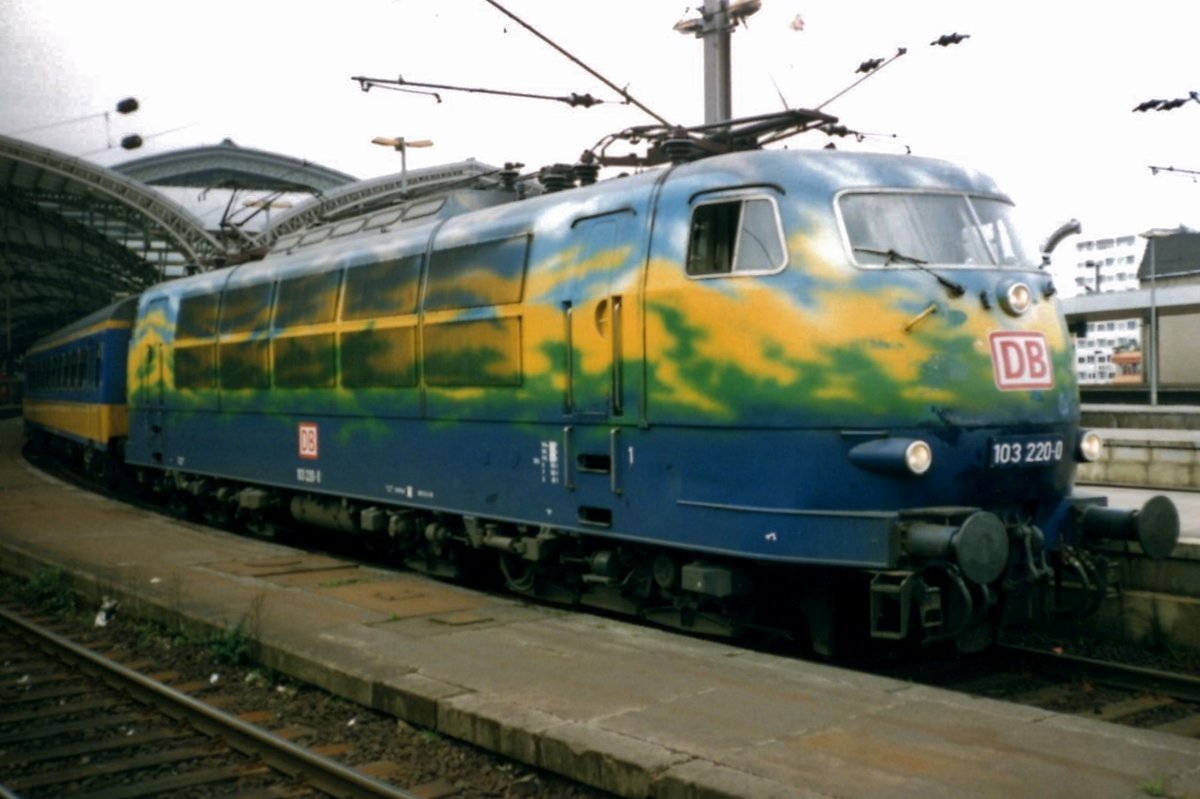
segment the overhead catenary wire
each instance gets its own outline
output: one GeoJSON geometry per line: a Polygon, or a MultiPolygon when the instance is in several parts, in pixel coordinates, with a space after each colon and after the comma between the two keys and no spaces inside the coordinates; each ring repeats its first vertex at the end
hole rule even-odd
{"type": "Polygon", "coordinates": [[[531,25],[508,10],[496,0],[484,0],[488,3],[546,43],[577,65],[618,93],[628,102],[646,113],[665,126],[672,126],[666,119],[649,108],[635,98],[624,88],[618,86],[607,78],[540,32],[531,25]]]}
{"type": "Polygon", "coordinates": [[[561,96],[478,87],[471,87],[447,84],[411,81],[406,79],[401,75],[394,79],[376,78],[364,76],[354,76],[350,79],[358,82],[364,92],[372,88],[381,88],[398,91],[407,91],[413,93],[431,95],[440,103],[441,99],[437,92],[425,92],[403,88],[409,86],[427,89],[439,89],[445,91],[456,91],[510,97],[558,101],[574,107],[581,106],[587,108],[606,102],[588,93],[583,94],[573,93],[561,96]]]}

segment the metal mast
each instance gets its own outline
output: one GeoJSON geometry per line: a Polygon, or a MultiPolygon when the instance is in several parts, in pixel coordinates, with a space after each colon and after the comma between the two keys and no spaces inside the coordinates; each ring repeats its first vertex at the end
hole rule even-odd
{"type": "Polygon", "coordinates": [[[703,40],[704,56],[705,122],[710,124],[729,120],[732,116],[731,77],[731,41],[732,21],[728,12],[728,0],[705,0],[702,14],[703,30],[696,35],[703,40]]]}

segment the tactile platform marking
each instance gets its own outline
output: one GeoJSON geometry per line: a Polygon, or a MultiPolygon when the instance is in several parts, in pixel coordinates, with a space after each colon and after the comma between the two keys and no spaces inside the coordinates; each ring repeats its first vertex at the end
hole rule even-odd
{"type": "Polygon", "coordinates": [[[345,567],[302,572],[268,575],[265,579],[274,584],[285,587],[300,588],[325,587],[365,581],[373,579],[369,573],[362,570],[356,566],[350,565],[345,567]]]}
{"type": "Polygon", "coordinates": [[[400,576],[394,579],[315,588],[319,594],[336,598],[354,605],[388,614],[396,619],[472,611],[485,605],[487,600],[450,587],[431,585],[422,581],[410,580],[400,576]]]}
{"type": "Polygon", "coordinates": [[[224,561],[206,564],[209,569],[238,576],[263,578],[273,576],[339,569],[354,567],[353,563],[321,555],[297,555],[290,556],[267,557],[250,560],[224,561]]]}

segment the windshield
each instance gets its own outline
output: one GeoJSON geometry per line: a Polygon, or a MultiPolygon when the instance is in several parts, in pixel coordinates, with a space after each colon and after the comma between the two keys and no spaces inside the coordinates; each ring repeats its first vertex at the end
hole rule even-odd
{"type": "Polygon", "coordinates": [[[1033,268],[1038,264],[1030,255],[1036,251],[1023,241],[1014,222],[1014,206],[1001,200],[956,194],[905,192],[880,192],[876,193],[848,193],[839,197],[839,206],[851,249],[858,264],[869,267],[904,266],[906,261],[942,265],[983,267],[1033,268]]]}

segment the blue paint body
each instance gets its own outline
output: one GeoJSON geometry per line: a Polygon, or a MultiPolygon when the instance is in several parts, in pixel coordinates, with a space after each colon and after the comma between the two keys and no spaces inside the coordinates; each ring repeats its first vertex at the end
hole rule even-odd
{"type": "MultiPolygon", "coordinates": [[[[1002,197],[989,179],[937,161],[838,154],[757,152],[712,159],[564,193],[442,217],[268,257],[266,261],[165,284],[143,295],[139,316],[161,315],[162,346],[169,355],[181,298],[240,285],[412,255],[426,255],[421,308],[411,318],[418,332],[443,319],[459,323],[521,318],[525,370],[521,386],[464,391],[420,381],[410,388],[164,392],[160,402],[137,397],[131,404],[130,463],[386,505],[398,505],[775,562],[894,568],[902,561],[899,512],[919,508],[974,507],[1040,525],[1052,549],[1066,533],[1079,410],[1065,327],[1037,270],[939,267],[939,273],[965,287],[965,297],[949,298],[931,274],[909,268],[865,269],[855,263],[835,213],[837,197],[849,189],[917,189],[1002,197]],[[765,197],[777,206],[789,253],[787,268],[752,278],[679,281],[688,254],[690,211],[700,198],[765,197]],[[1034,286],[1039,322],[1054,342],[1055,388],[1003,394],[990,385],[992,365],[981,338],[988,329],[1021,329],[1021,324],[979,298],[1014,276],[1034,286]],[[531,240],[518,302],[489,303],[483,284],[430,290],[441,250],[525,236],[531,240]],[[563,398],[562,312],[610,325],[617,295],[627,300],[618,407],[612,382],[578,380],[574,397],[563,398]],[[851,464],[848,450],[873,436],[921,438],[933,448],[934,468],[924,476],[878,474],[851,464]],[[935,310],[908,333],[899,322],[882,335],[832,337],[813,361],[788,351],[792,340],[830,332],[822,317],[848,327],[865,321],[838,308],[838,295],[878,303],[901,321],[935,310]],[[987,465],[990,442],[1000,435],[1059,435],[1065,455],[1051,465],[1001,471],[987,465]],[[756,307],[789,307],[796,313],[747,345],[747,358],[713,359],[704,349],[754,320],[756,307]],[[914,378],[896,376],[900,367],[873,359],[879,352],[920,345],[922,362],[914,378]],[[300,426],[317,426],[317,457],[300,453],[300,426]],[[612,252],[604,269],[568,269],[612,252]],[[940,392],[941,399],[913,400],[914,391],[940,392]],[[725,410],[703,410],[704,392],[725,410]],[[855,393],[837,396],[842,379],[855,393]],[[758,303],[743,318],[740,303],[758,303]]],[[[265,328],[246,339],[273,342],[280,332],[265,328]]]]}

